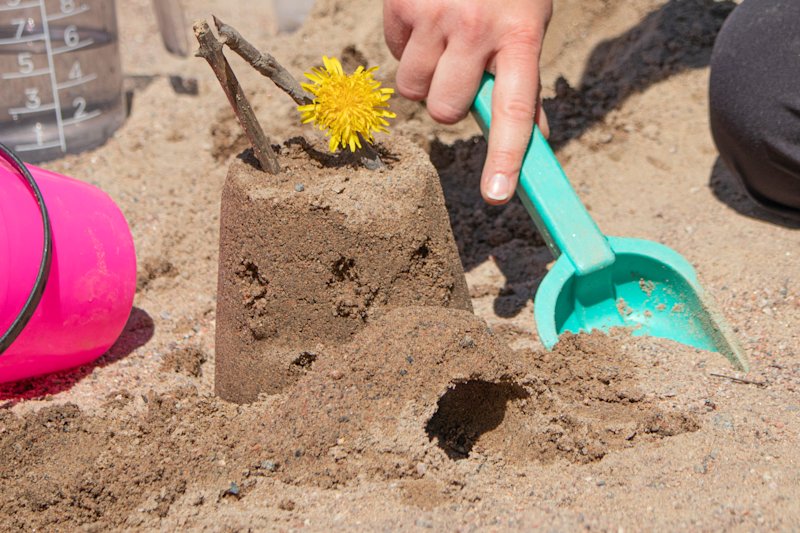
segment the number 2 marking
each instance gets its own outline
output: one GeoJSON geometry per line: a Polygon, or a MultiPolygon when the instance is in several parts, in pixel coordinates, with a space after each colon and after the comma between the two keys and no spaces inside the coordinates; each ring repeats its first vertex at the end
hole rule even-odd
{"type": "Polygon", "coordinates": [[[73,100],[73,107],[75,108],[75,112],[73,118],[78,119],[84,118],[86,116],[86,112],[85,112],[87,104],[84,97],[78,97],[73,100]]]}

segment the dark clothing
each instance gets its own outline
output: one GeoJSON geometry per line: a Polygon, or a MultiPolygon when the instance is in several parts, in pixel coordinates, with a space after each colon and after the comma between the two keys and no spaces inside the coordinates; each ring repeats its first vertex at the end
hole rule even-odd
{"type": "Polygon", "coordinates": [[[800,0],[746,0],[729,15],[717,38],[711,60],[710,97],[710,116],[712,133],[722,159],[733,173],[740,179],[751,196],[766,207],[792,217],[800,217],[800,0]]]}

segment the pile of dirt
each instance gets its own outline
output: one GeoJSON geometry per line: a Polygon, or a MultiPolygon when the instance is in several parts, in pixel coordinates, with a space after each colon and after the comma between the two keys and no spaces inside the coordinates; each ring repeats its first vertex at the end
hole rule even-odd
{"type": "MultiPolygon", "coordinates": [[[[0,412],[0,515],[9,527],[18,529],[65,527],[89,524],[99,527],[155,525],[176,503],[199,507],[242,498],[268,477],[288,484],[326,488],[371,481],[460,478],[459,460],[550,463],[560,457],[573,462],[596,462],[610,450],[631,447],[699,428],[696,418],[645,399],[633,376],[638,363],[620,353],[614,343],[599,335],[568,338],[554,353],[513,353],[478,319],[469,312],[430,307],[394,309],[362,331],[351,343],[306,361],[300,381],[285,394],[272,396],[246,406],[235,406],[186,388],[163,394],[134,395],[123,391],[109,396],[98,415],[84,413],[74,404],[57,405],[19,417],[7,411],[0,412]]],[[[197,358],[185,354],[169,364],[178,370],[197,358]]]]}
{"type": "MultiPolygon", "coordinates": [[[[392,137],[378,136],[389,149],[406,137],[428,151],[437,169],[477,319],[462,312],[406,309],[363,322],[343,343],[293,354],[293,384],[282,392],[240,407],[213,398],[214,382],[220,198],[229,166],[246,145],[217,81],[202,59],[173,57],[162,49],[150,0],[118,2],[123,67],[133,104],[128,120],[103,147],[44,166],[99,186],[119,204],[130,224],[139,257],[139,282],[133,313],[117,345],[91,366],[0,387],[0,523],[3,529],[322,530],[358,529],[513,530],[639,530],[797,529],[800,518],[800,474],[795,466],[800,410],[798,230],[766,222],[743,194],[733,202],[708,131],[707,64],[713,38],[733,3],[708,0],[558,0],[542,58],[542,84],[558,159],[604,233],[662,241],[688,258],[747,348],[752,371],[736,374],[723,357],[658,339],[624,338],[620,343],[595,336],[568,339],[552,354],[543,352],[535,331],[531,299],[552,258],[517,201],[504,208],[484,206],[477,188],[486,146],[472,120],[448,128],[432,123],[422,104],[393,97],[392,137]],[[198,94],[176,93],[172,76],[198,81],[198,94]]],[[[260,49],[271,52],[298,78],[324,55],[340,55],[347,67],[367,62],[389,86],[396,67],[383,42],[380,2],[373,0],[318,0],[310,22],[295,35],[271,35],[267,16],[251,3],[199,0],[184,3],[189,21],[215,14],[235,27],[260,49]]],[[[227,54],[267,133],[276,145],[302,134],[311,145],[324,146],[323,134],[301,126],[294,102],[232,54],[227,54]]],[[[354,269],[346,259],[328,272],[346,295],[354,269]]],[[[315,181],[304,179],[302,193],[286,182],[287,197],[311,194],[315,181]]],[[[289,159],[307,157],[295,143],[282,154],[289,159]]]]}

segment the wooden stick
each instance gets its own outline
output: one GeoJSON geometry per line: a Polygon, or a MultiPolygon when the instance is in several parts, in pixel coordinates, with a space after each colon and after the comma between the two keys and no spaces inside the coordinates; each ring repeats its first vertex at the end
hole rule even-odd
{"type": "Polygon", "coordinates": [[[745,384],[750,384],[762,387],[766,387],[768,383],[764,381],[756,381],[739,378],[723,374],[713,373],[709,373],[710,376],[721,378],[728,379],[735,382],[745,384]]]}
{"type": "Polygon", "coordinates": [[[358,136],[362,146],[356,150],[356,154],[363,165],[370,170],[378,170],[386,167],[381,158],[380,155],[371,143],[369,143],[359,132],[358,136]]]}
{"type": "Polygon", "coordinates": [[[299,105],[309,105],[314,101],[304,90],[300,84],[274,57],[267,53],[262,53],[246,40],[241,35],[236,29],[220,20],[214,15],[214,21],[220,35],[222,44],[226,45],[239,55],[262,75],[269,78],[281,89],[285,92],[299,105]]]}
{"type": "Polygon", "coordinates": [[[221,85],[234,111],[252,146],[256,157],[261,165],[262,169],[272,174],[276,174],[281,170],[276,156],[267,137],[264,133],[240,85],[224,55],[222,45],[213,34],[208,24],[204,21],[198,21],[192,26],[200,47],[196,55],[205,59],[210,65],[221,85]]]}
{"type": "MultiPolygon", "coordinates": [[[[288,95],[299,105],[313,104],[313,98],[304,90],[299,82],[270,54],[261,52],[246,40],[236,29],[213,16],[214,21],[221,38],[221,43],[233,50],[257,71],[272,80],[274,84],[288,95]]],[[[386,167],[376,149],[359,134],[362,146],[357,152],[358,159],[367,169],[374,170],[386,167]]]]}

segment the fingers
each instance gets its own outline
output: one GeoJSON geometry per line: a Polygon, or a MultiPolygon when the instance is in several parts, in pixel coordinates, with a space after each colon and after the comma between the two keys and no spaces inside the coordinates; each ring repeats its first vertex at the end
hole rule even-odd
{"type": "Polygon", "coordinates": [[[402,54],[396,77],[397,89],[402,96],[412,100],[421,100],[427,97],[435,71],[445,48],[444,38],[439,32],[416,28],[414,29],[402,54]]]}
{"type": "Polygon", "coordinates": [[[403,96],[412,100],[422,100],[426,98],[440,57],[445,50],[445,38],[433,20],[423,16],[419,12],[421,8],[420,4],[401,0],[384,0],[384,33],[387,44],[394,57],[400,60],[396,76],[397,91],[403,96]]]}
{"type": "MultiPolygon", "coordinates": [[[[539,107],[538,92],[539,83],[538,72],[539,42],[536,38],[516,36],[512,43],[498,51],[495,62],[497,70],[492,100],[492,125],[489,136],[487,156],[481,180],[481,192],[487,202],[495,205],[505,203],[514,195],[522,160],[532,133],[536,112],[539,107]]],[[[538,115],[543,118],[543,112],[538,115]]]]}
{"type": "Polygon", "coordinates": [[[464,42],[456,42],[446,48],[435,70],[427,99],[427,110],[434,120],[447,124],[453,124],[464,118],[468,113],[478,89],[486,63],[486,55],[475,49],[469,50],[464,42]]]}
{"type": "Polygon", "coordinates": [[[383,18],[384,28],[384,35],[387,46],[394,57],[399,60],[403,53],[412,31],[412,25],[408,23],[406,13],[403,6],[392,0],[384,0],[383,8],[384,14],[383,18]]]}
{"type": "Polygon", "coordinates": [[[493,117],[486,161],[481,179],[481,189],[484,199],[491,204],[507,203],[515,191],[522,160],[535,122],[546,136],[550,133],[547,120],[539,99],[539,53],[552,8],[552,0],[462,0],[456,3],[449,0],[384,0],[384,26],[387,43],[394,56],[400,59],[396,80],[398,92],[407,98],[418,100],[427,99],[428,111],[438,122],[453,123],[464,117],[471,105],[484,69],[496,74],[492,108],[493,117]]]}

